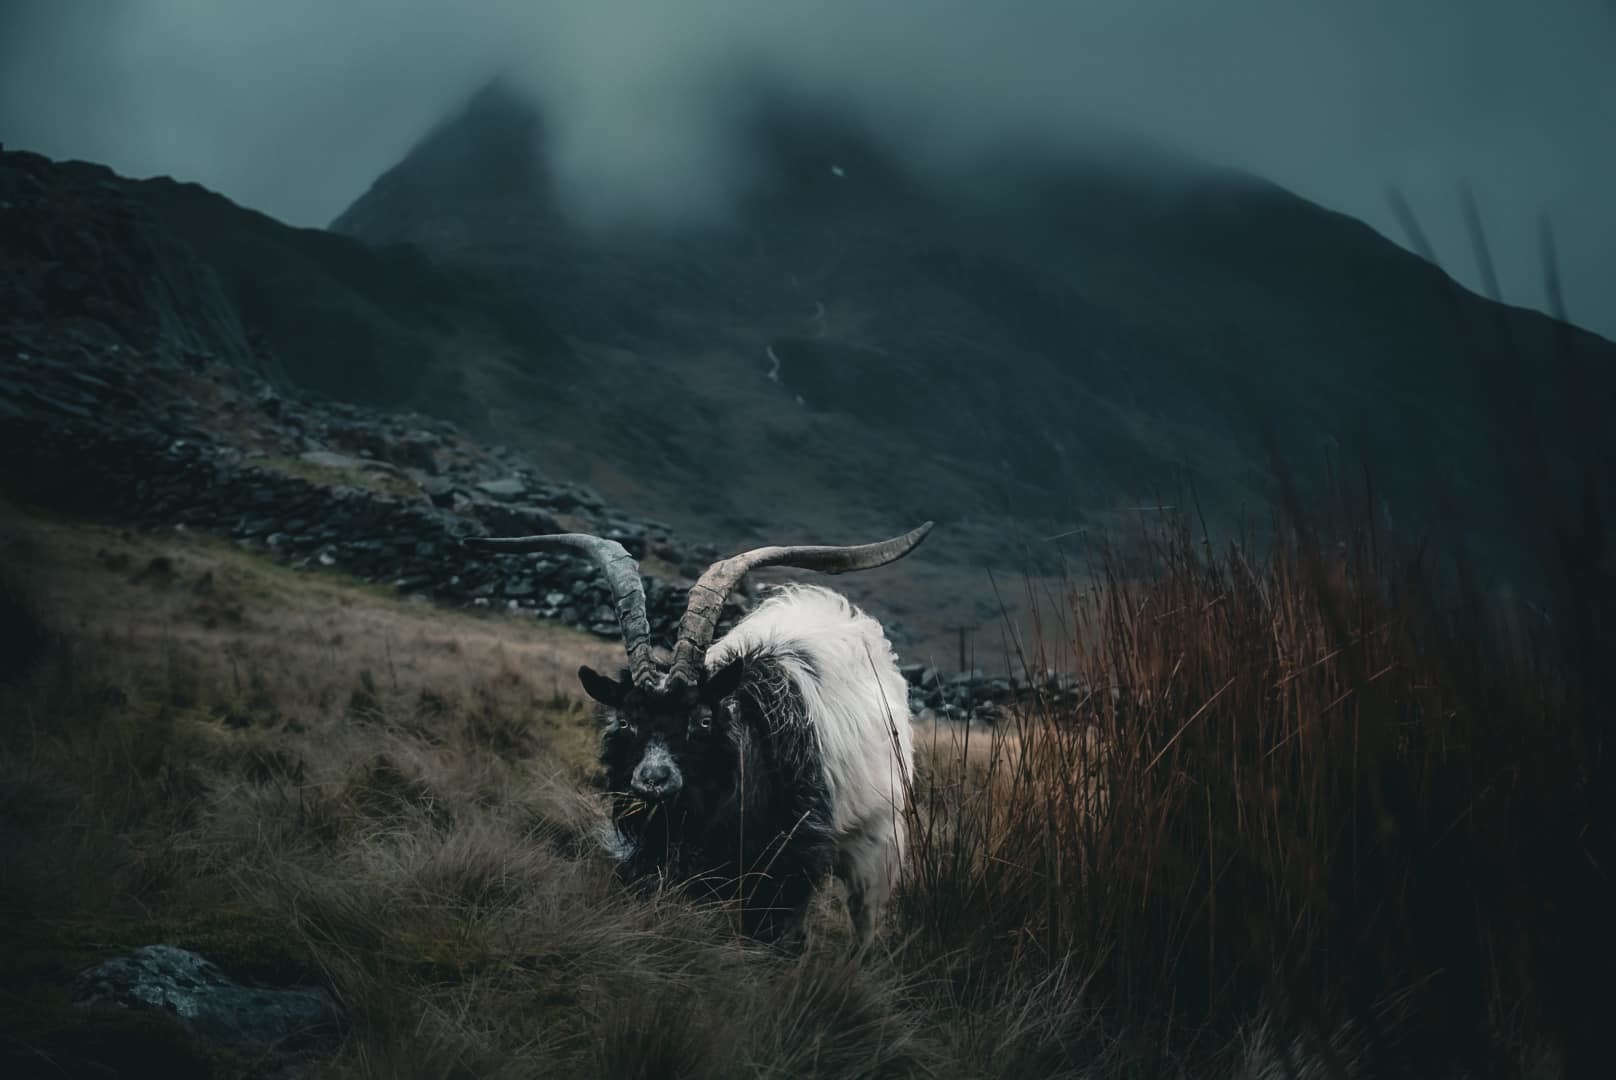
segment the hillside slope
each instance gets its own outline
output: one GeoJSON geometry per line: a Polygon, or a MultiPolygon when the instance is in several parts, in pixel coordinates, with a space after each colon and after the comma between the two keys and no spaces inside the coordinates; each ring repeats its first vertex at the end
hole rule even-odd
{"type": "MultiPolygon", "coordinates": [[[[0,486],[34,492],[51,482],[80,500],[107,489],[104,465],[123,475],[152,461],[168,461],[175,438],[290,463],[307,475],[306,454],[375,458],[405,490],[403,508],[438,516],[472,498],[486,530],[517,528],[511,514],[489,516],[509,494],[488,495],[476,485],[525,477],[515,510],[545,518],[574,489],[590,501],[576,526],[648,537],[650,546],[678,553],[648,572],[679,582],[719,555],[725,532],[688,513],[681,541],[667,546],[668,526],[646,521],[652,500],[633,496],[603,502],[586,481],[611,477],[611,445],[572,455],[537,454],[552,428],[589,422],[599,408],[573,405],[573,393],[586,391],[587,361],[546,322],[542,306],[513,301],[473,270],[435,265],[407,246],[374,249],[347,237],[285,226],[196,186],[161,178],[136,182],[90,162],[56,162],[30,153],[0,153],[0,444],[28,451],[0,462],[0,486]],[[421,455],[442,438],[435,420],[450,421],[477,463],[460,476],[445,475],[421,455]],[[77,465],[41,472],[40,463],[77,445],[77,465]],[[125,435],[153,451],[133,459],[117,447],[125,435]]],[[[989,598],[955,589],[961,567],[930,563],[847,588],[869,603],[871,587],[900,586],[875,606],[897,638],[915,644],[954,622],[991,617],[989,598]],[[905,629],[905,609],[920,616],[905,629]]],[[[856,542],[871,538],[828,518],[797,539],[856,542]]],[[[194,490],[187,501],[216,516],[231,509],[208,493],[194,490]]],[[[119,480],[120,514],[150,500],[119,480]]],[[[250,475],[214,494],[246,494],[257,481],[250,475]]],[[[181,477],[147,477],[159,487],[181,477]]]]}
{"type": "Polygon", "coordinates": [[[210,355],[306,391],[365,404],[404,407],[429,403],[438,415],[471,423],[488,409],[465,378],[473,367],[501,368],[539,388],[535,375],[567,362],[566,343],[534,316],[486,303],[478,280],[464,273],[441,271],[408,247],[378,251],[321,230],[291,228],[193,184],[161,178],[135,182],[89,162],[53,162],[32,153],[0,154],[0,244],[8,254],[0,273],[0,319],[8,328],[47,327],[56,332],[116,336],[169,354],[210,355]]]}
{"type": "MultiPolygon", "coordinates": [[[[446,604],[502,608],[615,637],[616,620],[598,607],[604,583],[582,559],[482,559],[455,547],[457,536],[582,530],[618,539],[643,560],[654,626],[666,631],[682,611],[687,585],[723,551],[709,529],[678,530],[643,513],[644,500],[607,500],[565,461],[541,460],[500,436],[535,432],[511,421],[511,400],[536,410],[573,383],[578,359],[540,319],[492,296],[476,274],[434,266],[408,249],[376,251],[343,236],[289,228],[193,185],[125,179],[100,166],[0,150],[0,496],[98,520],[210,532],[300,566],[330,569],[446,604]]],[[[954,664],[950,624],[993,616],[985,586],[958,588],[973,576],[946,544],[942,560],[840,582],[879,617],[908,660],[954,664]]],[[[845,543],[870,540],[831,522],[801,538],[845,543]]],[[[731,615],[743,609],[752,590],[743,582],[731,615]]],[[[759,579],[801,577],[801,572],[764,571],[759,579]]]]}

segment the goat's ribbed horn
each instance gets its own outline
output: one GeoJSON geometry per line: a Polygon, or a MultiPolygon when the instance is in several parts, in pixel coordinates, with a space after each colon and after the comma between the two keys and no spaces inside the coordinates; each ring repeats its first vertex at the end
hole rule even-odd
{"type": "Polygon", "coordinates": [[[646,613],[646,601],[637,562],[619,542],[587,534],[565,533],[512,538],[467,538],[462,541],[466,546],[495,552],[520,553],[568,547],[589,557],[606,578],[612,594],[633,680],[636,685],[645,685],[654,680],[655,669],[650,646],[650,631],[646,613]]]}
{"type": "Polygon", "coordinates": [[[690,591],[686,612],[681,619],[669,679],[679,679],[692,688],[699,684],[700,670],[725,601],[738,582],[752,569],[774,565],[783,565],[835,574],[879,567],[907,555],[917,547],[934,526],[930,521],[901,536],[870,544],[854,546],[774,546],[758,548],[717,562],[704,572],[690,591]]]}

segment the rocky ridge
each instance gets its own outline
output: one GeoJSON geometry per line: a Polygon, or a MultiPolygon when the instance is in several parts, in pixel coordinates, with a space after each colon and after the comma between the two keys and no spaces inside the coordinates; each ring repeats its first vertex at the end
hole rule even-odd
{"type": "MultiPolygon", "coordinates": [[[[458,543],[465,536],[586,530],[618,540],[645,565],[648,614],[654,630],[666,639],[678,623],[690,581],[723,553],[711,545],[683,543],[664,523],[622,515],[587,486],[551,479],[518,451],[483,445],[449,421],[291,395],[240,368],[199,352],[167,358],[118,343],[20,333],[15,327],[0,334],[7,362],[0,376],[0,441],[5,485],[15,496],[56,510],[132,522],[149,529],[191,529],[220,536],[295,568],[338,572],[430,601],[553,620],[609,639],[620,633],[606,588],[588,561],[572,556],[488,556],[469,552],[458,543]]],[[[928,666],[905,667],[914,707],[944,719],[990,721],[1035,683],[971,671],[946,675],[928,666]]],[[[754,598],[743,582],[724,619],[727,626],[750,607],[754,598]]],[[[1072,684],[1042,679],[1036,686],[1045,696],[1075,694],[1072,684]]],[[[889,620],[889,633],[901,642],[903,626],[889,620]]]]}
{"type": "MultiPolygon", "coordinates": [[[[623,513],[590,487],[547,475],[528,455],[491,442],[453,421],[404,409],[337,401],[284,376],[284,357],[249,317],[252,307],[186,240],[165,229],[113,173],[87,166],[59,167],[35,155],[0,152],[0,241],[9,256],[0,266],[0,490],[21,503],[154,529],[190,529],[225,538],[295,568],[343,573],[427,601],[556,621],[607,638],[619,633],[606,588],[587,561],[578,557],[491,556],[466,550],[458,542],[468,536],[581,530],[616,539],[642,562],[652,629],[667,640],[683,610],[689,583],[725,551],[679,538],[668,524],[623,513]]],[[[916,666],[908,670],[915,706],[947,717],[989,719],[1027,686],[968,672],[946,676],[916,666]]],[[[889,616],[882,620],[901,655],[914,639],[912,628],[889,616]]],[[[752,594],[744,583],[732,599],[720,630],[751,606],[752,594]]]]}
{"type": "Polygon", "coordinates": [[[47,344],[33,352],[11,342],[10,363],[0,381],[0,411],[6,415],[3,443],[12,485],[46,505],[119,517],[152,528],[191,528],[226,537],[296,567],[329,569],[444,603],[498,609],[554,620],[607,637],[619,633],[606,588],[587,561],[576,557],[489,556],[470,553],[458,544],[464,536],[585,530],[618,540],[634,555],[667,572],[646,576],[652,624],[671,629],[683,607],[685,590],[677,584],[719,556],[716,548],[677,544],[666,525],[619,515],[588,487],[548,480],[531,462],[509,449],[484,447],[447,421],[292,396],[241,370],[200,353],[172,360],[117,345],[74,348],[68,363],[47,344]]]}
{"type": "MultiPolygon", "coordinates": [[[[196,352],[171,359],[114,343],[78,340],[69,347],[12,329],[0,334],[6,363],[0,377],[0,478],[14,496],[55,510],[135,523],[148,529],[192,529],[231,540],[293,568],[342,573],[432,602],[553,620],[609,639],[620,634],[607,590],[588,560],[576,557],[490,556],[469,552],[458,542],[466,536],[583,530],[616,539],[648,568],[645,584],[652,630],[668,639],[682,614],[689,582],[722,553],[712,545],[684,543],[664,524],[619,513],[587,486],[548,478],[530,460],[509,448],[485,446],[448,421],[290,395],[233,365],[196,352]]],[[[904,667],[914,709],[945,719],[994,722],[1006,706],[1031,691],[1056,701],[1079,692],[1071,680],[994,677],[977,670],[947,674],[922,664],[904,667]]],[[[731,625],[754,601],[744,582],[721,625],[731,625]]],[[[888,620],[889,633],[902,644],[903,624],[888,620]]]]}

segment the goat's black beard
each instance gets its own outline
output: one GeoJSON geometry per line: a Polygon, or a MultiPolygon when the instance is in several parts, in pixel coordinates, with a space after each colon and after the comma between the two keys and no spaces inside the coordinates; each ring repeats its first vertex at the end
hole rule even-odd
{"type": "Polygon", "coordinates": [[[648,801],[631,794],[618,794],[612,798],[612,819],[626,850],[620,859],[619,872],[626,880],[652,885],[665,881],[676,881],[699,872],[690,834],[693,823],[702,821],[706,802],[699,793],[686,788],[670,798],[648,801]]]}
{"type": "Polygon", "coordinates": [[[624,847],[618,871],[627,880],[653,888],[663,884],[684,886],[693,885],[699,894],[726,890],[732,893],[743,866],[749,861],[758,861],[771,838],[767,834],[766,815],[749,813],[743,826],[734,792],[707,791],[688,785],[671,799],[653,802],[625,794],[613,797],[613,819],[624,847]]]}

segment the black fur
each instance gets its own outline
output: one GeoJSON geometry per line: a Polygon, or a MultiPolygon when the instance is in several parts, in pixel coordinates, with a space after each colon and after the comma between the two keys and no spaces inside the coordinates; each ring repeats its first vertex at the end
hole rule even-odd
{"type": "Polygon", "coordinates": [[[819,745],[800,692],[777,655],[761,650],[742,656],[695,689],[656,695],[621,683],[621,706],[606,709],[601,758],[620,845],[621,873],[630,880],[652,884],[670,881],[739,905],[743,931],[766,941],[798,936],[810,896],[833,868],[829,799],[819,745]],[[677,792],[661,802],[647,802],[634,789],[635,769],[656,739],[666,745],[680,779],[677,792]]]}

